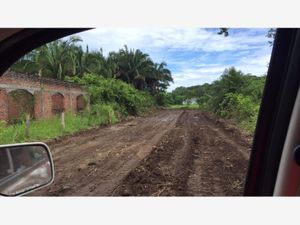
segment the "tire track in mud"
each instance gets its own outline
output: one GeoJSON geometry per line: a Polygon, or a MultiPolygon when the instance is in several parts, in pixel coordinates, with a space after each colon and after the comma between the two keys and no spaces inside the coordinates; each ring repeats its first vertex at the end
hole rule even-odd
{"type": "Polygon", "coordinates": [[[233,140],[233,135],[222,127],[217,126],[202,113],[195,110],[187,110],[179,117],[175,127],[165,135],[163,139],[159,145],[154,147],[152,153],[140,163],[140,165],[131,172],[116,189],[113,194],[117,196],[198,196],[228,196],[242,195],[248,163],[250,144],[240,140],[238,133],[234,138],[239,139],[238,143],[233,140]],[[241,141],[244,145],[240,145],[241,141]]]}
{"type": "Polygon", "coordinates": [[[167,110],[157,112],[150,116],[144,117],[136,118],[128,122],[123,122],[112,126],[99,129],[91,130],[79,135],[75,135],[49,145],[53,154],[56,176],[53,184],[46,188],[33,193],[33,195],[49,195],[53,196],[66,195],[84,196],[93,195],[105,196],[110,195],[112,191],[127,174],[138,165],[140,161],[150,153],[153,145],[157,143],[165,133],[173,127],[181,111],[171,111],[167,110]]]}
{"type": "Polygon", "coordinates": [[[241,134],[228,128],[226,123],[221,123],[208,115],[197,110],[163,110],[146,117],[137,118],[114,125],[102,128],[94,129],[56,141],[49,143],[53,155],[56,172],[56,177],[54,183],[48,187],[33,193],[32,195],[69,196],[217,196],[233,196],[242,194],[248,163],[250,144],[241,134]]]}

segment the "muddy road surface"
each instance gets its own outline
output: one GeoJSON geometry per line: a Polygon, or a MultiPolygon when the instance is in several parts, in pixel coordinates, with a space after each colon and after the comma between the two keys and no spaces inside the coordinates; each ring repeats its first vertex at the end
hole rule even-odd
{"type": "Polygon", "coordinates": [[[145,117],[138,117],[112,126],[84,131],[79,134],[48,143],[53,155],[56,174],[55,181],[51,185],[32,194],[36,196],[171,196],[235,196],[242,195],[248,163],[251,142],[250,138],[242,134],[233,126],[222,120],[217,119],[197,110],[162,110],[145,117]]]}

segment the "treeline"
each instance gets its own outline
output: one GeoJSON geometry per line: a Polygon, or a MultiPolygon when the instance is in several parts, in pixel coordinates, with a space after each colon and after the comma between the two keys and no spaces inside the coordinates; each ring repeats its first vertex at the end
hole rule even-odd
{"type": "Polygon", "coordinates": [[[110,52],[107,57],[104,56],[102,49],[90,51],[87,45],[85,50],[78,42],[83,42],[79,36],[73,36],[66,40],[57,40],[40,47],[27,54],[11,67],[11,70],[24,73],[38,74],[41,76],[63,80],[67,77],[77,77],[82,78],[85,73],[94,74],[106,78],[111,78],[121,80],[132,85],[138,90],[147,91],[152,95],[155,95],[166,90],[170,82],[173,82],[171,71],[167,68],[167,64],[164,62],[157,63],[152,60],[149,55],[139,50],[129,49],[126,45],[117,52],[110,52]]]}
{"type": "Polygon", "coordinates": [[[126,46],[117,52],[112,52],[105,58],[101,50],[97,51],[89,51],[88,46],[85,50],[77,43],[82,40],[77,37],[72,37],[67,40],[57,40],[41,47],[29,53],[22,58],[10,68],[13,71],[24,73],[35,74],[45,77],[69,81],[81,84],[86,88],[88,94],[85,99],[88,103],[86,109],[77,114],[70,113],[62,114],[52,118],[33,121],[30,124],[30,130],[27,136],[24,131],[26,123],[22,118],[18,124],[9,125],[5,123],[0,123],[0,144],[30,141],[45,140],[77,132],[90,127],[95,127],[105,124],[112,124],[129,115],[137,115],[144,112],[161,103],[160,99],[164,94],[167,87],[173,80],[170,72],[166,67],[164,62],[158,64],[153,62],[149,56],[139,50],[129,50],[126,46]]]}
{"type": "Polygon", "coordinates": [[[197,104],[199,104],[200,109],[212,112],[222,117],[234,120],[241,128],[250,132],[253,132],[255,128],[258,112],[263,92],[263,88],[265,83],[265,76],[256,76],[249,74],[245,74],[241,71],[237,71],[234,67],[225,70],[219,79],[210,84],[206,83],[205,84],[186,88],[182,87],[177,88],[171,93],[167,93],[167,103],[172,104],[182,104],[191,102],[191,99],[196,99],[197,104]]]}
{"type": "Polygon", "coordinates": [[[190,104],[195,103],[195,99],[196,100],[200,97],[202,88],[201,85],[195,85],[197,86],[183,87],[183,86],[175,88],[173,91],[166,94],[165,103],[168,105],[175,105],[190,104]]]}
{"type": "Polygon", "coordinates": [[[129,49],[126,45],[117,52],[110,52],[108,56],[104,56],[102,49],[90,51],[87,45],[85,49],[78,43],[83,42],[79,36],[72,36],[67,39],[57,40],[40,47],[27,54],[12,66],[10,70],[23,73],[36,74],[40,76],[80,83],[86,87],[88,91],[91,106],[91,110],[86,116],[94,116],[100,113],[109,114],[120,114],[123,116],[132,115],[136,115],[155,105],[161,105],[164,103],[162,99],[168,86],[173,80],[171,73],[165,62],[156,63],[151,59],[149,55],[139,50],[129,49]]]}
{"type": "Polygon", "coordinates": [[[168,71],[166,62],[156,63],[151,59],[149,55],[139,50],[129,49],[126,45],[117,52],[110,52],[108,56],[104,56],[102,49],[95,51],[90,51],[87,45],[86,50],[78,43],[82,41],[79,36],[73,36],[68,39],[60,40],[55,41],[38,48],[26,55],[10,68],[14,71],[24,73],[38,74],[41,76],[70,81],[79,83],[87,87],[90,98],[92,109],[91,113],[96,115],[98,111],[114,112],[118,112],[124,115],[136,115],[150,107],[157,105],[169,105],[198,104],[201,109],[210,111],[220,116],[231,119],[237,122],[242,128],[251,132],[254,130],[265,80],[265,76],[260,77],[238,71],[233,67],[225,70],[219,79],[210,84],[206,84],[189,87],[179,87],[170,93],[166,93],[166,89],[173,80],[170,69],[168,71]]]}

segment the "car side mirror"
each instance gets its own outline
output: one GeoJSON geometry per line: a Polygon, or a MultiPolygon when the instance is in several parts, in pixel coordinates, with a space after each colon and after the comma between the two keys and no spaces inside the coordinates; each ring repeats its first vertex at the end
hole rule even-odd
{"type": "Polygon", "coordinates": [[[50,151],[47,145],[43,143],[38,142],[36,143],[12,144],[13,145],[0,145],[0,194],[6,196],[12,196],[23,195],[48,185],[53,182],[54,176],[54,170],[53,163],[50,151]]]}

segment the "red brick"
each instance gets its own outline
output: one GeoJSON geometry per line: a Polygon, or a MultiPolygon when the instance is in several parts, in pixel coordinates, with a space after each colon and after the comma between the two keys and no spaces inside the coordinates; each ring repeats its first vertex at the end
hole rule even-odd
{"type": "Polygon", "coordinates": [[[18,112],[24,111],[24,105],[33,92],[34,100],[34,107],[29,111],[35,119],[48,118],[54,115],[53,111],[62,111],[62,110],[75,113],[78,111],[78,104],[81,108],[83,104],[81,96],[85,96],[87,93],[80,85],[53,79],[44,78],[34,75],[23,74],[11,72],[6,72],[0,79],[0,120],[8,121],[12,117],[17,117],[21,114],[18,112]],[[10,98],[8,93],[19,89],[23,89],[27,91],[20,98],[19,105],[10,98]]]}

